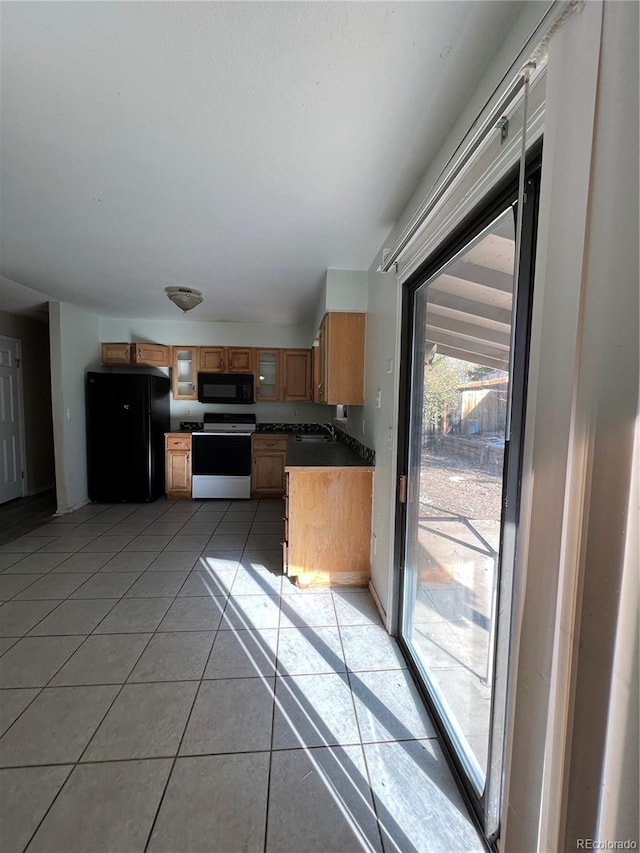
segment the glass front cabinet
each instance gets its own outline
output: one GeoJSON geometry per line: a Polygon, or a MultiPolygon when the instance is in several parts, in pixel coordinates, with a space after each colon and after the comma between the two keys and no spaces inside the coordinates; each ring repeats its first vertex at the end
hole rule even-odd
{"type": "Polygon", "coordinates": [[[256,369],[256,385],[256,401],[276,401],[281,399],[280,355],[280,351],[277,349],[268,350],[258,349],[255,354],[256,361],[255,365],[256,369]]]}
{"type": "Polygon", "coordinates": [[[192,347],[172,346],[172,374],[173,396],[174,400],[197,400],[197,392],[198,352],[198,347],[192,347]]]}

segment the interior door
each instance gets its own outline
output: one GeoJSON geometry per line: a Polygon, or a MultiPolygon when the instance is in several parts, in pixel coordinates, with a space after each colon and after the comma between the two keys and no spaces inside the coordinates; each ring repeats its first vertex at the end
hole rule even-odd
{"type": "Polygon", "coordinates": [[[429,268],[405,287],[405,415],[403,473],[407,478],[406,501],[398,514],[401,542],[400,639],[488,840],[496,838],[499,827],[510,628],[520,488],[520,461],[523,438],[533,252],[537,206],[537,181],[528,180],[521,241],[516,240],[516,191],[505,191],[461,231],[429,268]]]}
{"type": "Polygon", "coordinates": [[[0,336],[0,504],[24,495],[22,412],[21,389],[19,380],[20,358],[20,341],[16,339],[0,336]]]}

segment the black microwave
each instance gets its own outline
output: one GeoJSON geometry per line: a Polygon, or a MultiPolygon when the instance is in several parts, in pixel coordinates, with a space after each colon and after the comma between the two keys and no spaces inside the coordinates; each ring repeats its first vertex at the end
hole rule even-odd
{"type": "Polygon", "coordinates": [[[198,372],[198,401],[207,404],[239,404],[254,403],[254,374],[233,374],[198,372]]]}

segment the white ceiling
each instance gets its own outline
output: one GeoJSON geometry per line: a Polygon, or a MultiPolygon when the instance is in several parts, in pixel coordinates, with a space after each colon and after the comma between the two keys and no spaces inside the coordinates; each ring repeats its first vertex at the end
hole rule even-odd
{"type": "Polygon", "coordinates": [[[520,3],[516,2],[15,2],[2,4],[2,81],[0,309],[19,311],[19,283],[37,292],[24,291],[26,302],[45,297],[66,301],[100,315],[176,319],[181,315],[162,292],[166,286],[181,285],[202,289],[205,302],[187,316],[192,320],[282,323],[304,322],[316,309],[325,268],[366,269],[516,17],[520,3]]]}

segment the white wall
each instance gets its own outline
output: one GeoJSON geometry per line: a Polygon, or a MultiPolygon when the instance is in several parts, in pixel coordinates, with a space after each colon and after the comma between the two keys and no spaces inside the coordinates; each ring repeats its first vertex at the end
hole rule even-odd
{"type": "Polygon", "coordinates": [[[99,332],[99,318],[62,302],[49,302],[50,329],[51,383],[56,478],[57,508],[59,513],[66,513],[88,502],[86,455],[85,406],[85,371],[99,367],[100,361],[99,332]]]}
{"type": "MultiPolygon", "coordinates": [[[[212,323],[186,319],[174,321],[165,321],[125,318],[115,318],[101,317],[99,322],[100,340],[104,342],[135,341],[181,345],[275,347],[292,348],[309,348],[312,343],[312,336],[308,328],[303,326],[229,323],[220,322],[212,323]]],[[[175,312],[180,316],[177,307],[175,312]]]]}
{"type": "Polygon", "coordinates": [[[373,272],[368,275],[369,287],[367,326],[365,402],[364,408],[349,409],[349,431],[355,435],[360,434],[362,442],[376,450],[372,523],[373,535],[371,581],[374,591],[387,618],[387,627],[391,628],[393,596],[393,578],[389,569],[393,564],[393,529],[395,521],[395,511],[398,407],[397,366],[399,342],[399,328],[388,320],[399,312],[400,291],[393,276],[373,272]],[[376,408],[379,393],[380,409],[376,408]]]}
{"type": "Polygon", "coordinates": [[[314,334],[319,328],[325,313],[332,311],[344,311],[367,312],[368,292],[367,271],[345,270],[329,268],[326,272],[321,295],[316,311],[314,325],[314,334]]]}

